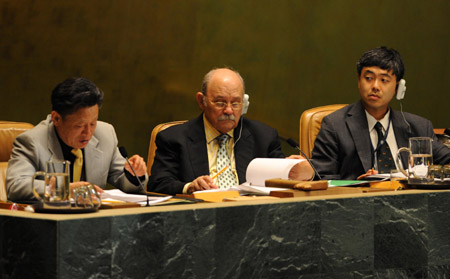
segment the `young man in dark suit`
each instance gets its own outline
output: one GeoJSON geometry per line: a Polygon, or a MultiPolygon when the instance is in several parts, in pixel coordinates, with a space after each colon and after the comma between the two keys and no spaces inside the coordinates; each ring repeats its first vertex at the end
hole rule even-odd
{"type": "MultiPolygon", "coordinates": [[[[379,47],[368,51],[364,53],[357,64],[358,87],[361,99],[357,102],[347,106],[331,114],[324,118],[312,152],[312,160],[323,179],[361,179],[372,174],[388,172],[392,169],[398,168],[395,157],[399,148],[408,146],[409,137],[428,137],[433,138],[433,158],[435,164],[450,164],[450,149],[437,140],[430,121],[419,116],[390,109],[389,104],[395,95],[405,71],[403,61],[399,53],[393,49],[379,47]]],[[[402,152],[401,163],[405,169],[408,165],[407,154],[402,152]]]]}

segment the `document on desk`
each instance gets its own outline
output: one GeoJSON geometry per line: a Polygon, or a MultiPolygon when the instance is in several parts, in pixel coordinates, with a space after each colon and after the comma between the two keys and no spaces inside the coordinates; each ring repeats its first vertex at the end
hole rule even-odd
{"type": "Polygon", "coordinates": [[[258,195],[269,195],[271,191],[276,191],[289,190],[282,188],[266,187],[264,182],[268,179],[276,178],[285,179],[289,179],[289,173],[293,166],[303,161],[307,161],[304,159],[295,159],[273,158],[256,158],[251,161],[247,168],[246,175],[246,182],[238,186],[238,189],[242,192],[247,194],[258,195]]]}
{"type": "Polygon", "coordinates": [[[391,173],[377,174],[371,175],[365,178],[367,180],[378,180],[382,181],[384,180],[388,180],[392,177],[391,176],[394,178],[402,178],[406,179],[407,178],[404,174],[399,171],[399,172],[394,173],[390,174],[391,173]]]}
{"type": "Polygon", "coordinates": [[[246,182],[252,186],[256,186],[265,187],[265,180],[275,178],[285,179],[289,179],[289,173],[293,166],[303,161],[307,161],[304,159],[295,159],[273,158],[256,158],[251,161],[247,168],[246,175],[246,182]]]}
{"type": "Polygon", "coordinates": [[[269,195],[271,191],[277,191],[288,190],[288,189],[260,186],[253,186],[246,182],[244,183],[239,185],[224,189],[215,189],[199,191],[194,192],[194,194],[197,193],[217,192],[232,191],[238,191],[241,196],[246,195],[258,195],[267,196],[269,195]]]}
{"type": "MultiPolygon", "coordinates": [[[[144,195],[134,194],[130,194],[120,191],[122,190],[117,189],[113,189],[111,190],[106,190],[101,194],[102,202],[108,202],[112,203],[117,202],[131,202],[138,203],[142,206],[145,206],[147,202],[147,197],[144,195]]],[[[171,196],[149,196],[149,204],[155,204],[163,202],[168,200],[173,197],[171,196]]]]}
{"type": "Polygon", "coordinates": [[[265,184],[265,180],[273,178],[289,179],[289,173],[293,166],[303,161],[307,161],[304,159],[295,159],[273,158],[256,158],[251,161],[247,168],[246,175],[246,182],[242,183],[242,184],[225,189],[216,189],[200,191],[198,192],[208,192],[231,191],[238,191],[242,195],[269,195],[271,191],[276,191],[289,190],[284,188],[266,187],[265,184]]]}

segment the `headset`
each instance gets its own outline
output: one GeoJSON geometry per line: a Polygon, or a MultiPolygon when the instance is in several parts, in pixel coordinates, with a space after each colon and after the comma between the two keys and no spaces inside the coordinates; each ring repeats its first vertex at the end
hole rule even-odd
{"type": "Polygon", "coordinates": [[[243,99],[243,107],[241,115],[245,114],[247,113],[250,102],[249,101],[249,96],[248,94],[244,94],[243,99]]]}
{"type": "Polygon", "coordinates": [[[233,146],[233,150],[235,146],[240,139],[242,134],[243,123],[242,116],[246,113],[247,113],[250,102],[249,101],[249,96],[248,94],[244,94],[243,101],[243,106],[241,115],[240,119],[241,123],[239,134],[239,135],[236,141],[234,141],[233,146]]]}
{"type": "Polygon", "coordinates": [[[402,104],[401,100],[403,100],[405,95],[406,89],[406,83],[405,79],[401,79],[399,82],[397,89],[396,98],[400,103],[400,107],[404,122],[406,123],[408,127],[408,130],[411,134],[411,129],[410,125],[407,121],[404,115],[403,111],[402,104]]]}
{"type": "Polygon", "coordinates": [[[400,101],[401,100],[403,100],[405,95],[406,89],[406,83],[405,79],[401,79],[399,82],[397,90],[396,99],[400,101]]]}

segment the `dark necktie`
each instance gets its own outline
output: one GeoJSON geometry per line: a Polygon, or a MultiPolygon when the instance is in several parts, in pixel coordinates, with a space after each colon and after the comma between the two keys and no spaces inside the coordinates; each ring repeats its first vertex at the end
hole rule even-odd
{"type": "Polygon", "coordinates": [[[378,137],[377,152],[377,160],[378,172],[381,173],[390,173],[390,170],[396,168],[391,152],[386,140],[382,141],[384,137],[382,129],[383,128],[380,122],[376,122],[375,128],[377,132],[378,137]]]}

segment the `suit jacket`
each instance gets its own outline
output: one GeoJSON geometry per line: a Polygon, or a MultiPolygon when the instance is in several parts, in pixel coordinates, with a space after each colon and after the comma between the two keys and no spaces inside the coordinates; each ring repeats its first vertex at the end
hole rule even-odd
{"type": "MultiPolygon", "coordinates": [[[[373,157],[367,119],[364,108],[361,101],[347,106],[331,114],[324,118],[319,132],[314,144],[314,148],[312,154],[312,161],[323,179],[355,179],[372,168],[373,157]]],[[[424,118],[408,113],[404,113],[404,119],[401,112],[391,109],[392,123],[398,147],[409,147],[409,137],[428,137],[433,138],[433,159],[435,164],[446,164],[450,163],[450,149],[438,141],[434,133],[432,125],[430,121],[424,118]],[[405,123],[405,119],[409,124],[405,123]]],[[[402,152],[401,156],[403,167],[408,165],[407,152],[402,152]]],[[[392,154],[395,160],[396,154],[392,154]]]]}
{"type": "MultiPolygon", "coordinates": [[[[47,119],[38,124],[36,127],[21,134],[17,137],[14,143],[10,161],[8,166],[6,182],[8,199],[14,201],[34,200],[35,197],[32,192],[31,181],[32,177],[36,171],[41,171],[45,170],[45,165],[47,160],[63,161],[64,159],[61,146],[58,140],[54,125],[49,114],[47,119]]],[[[118,140],[113,126],[104,122],[98,121],[96,129],[93,136],[84,150],[84,159],[86,180],[104,189],[108,183],[126,192],[138,192],[141,188],[133,184],[127,179],[124,170],[125,159],[120,154],[117,147],[118,140]]],[[[42,180],[35,183],[38,193],[42,194],[44,185],[42,180]]],[[[147,175],[145,183],[148,179],[147,175]]]]}
{"type": "MultiPolygon", "coordinates": [[[[172,126],[158,133],[156,140],[156,144],[157,148],[149,182],[149,191],[173,194],[181,193],[185,184],[191,182],[198,177],[204,175],[209,175],[209,165],[207,152],[206,139],[203,121],[203,115],[181,125],[172,126]]],[[[242,131],[239,139],[234,147],[236,167],[240,183],[244,182],[247,167],[251,160],[255,158],[284,158],[276,130],[260,122],[247,119],[242,117],[240,123],[234,130],[234,136],[235,142],[239,137],[240,130],[242,124],[242,131]]]]}

